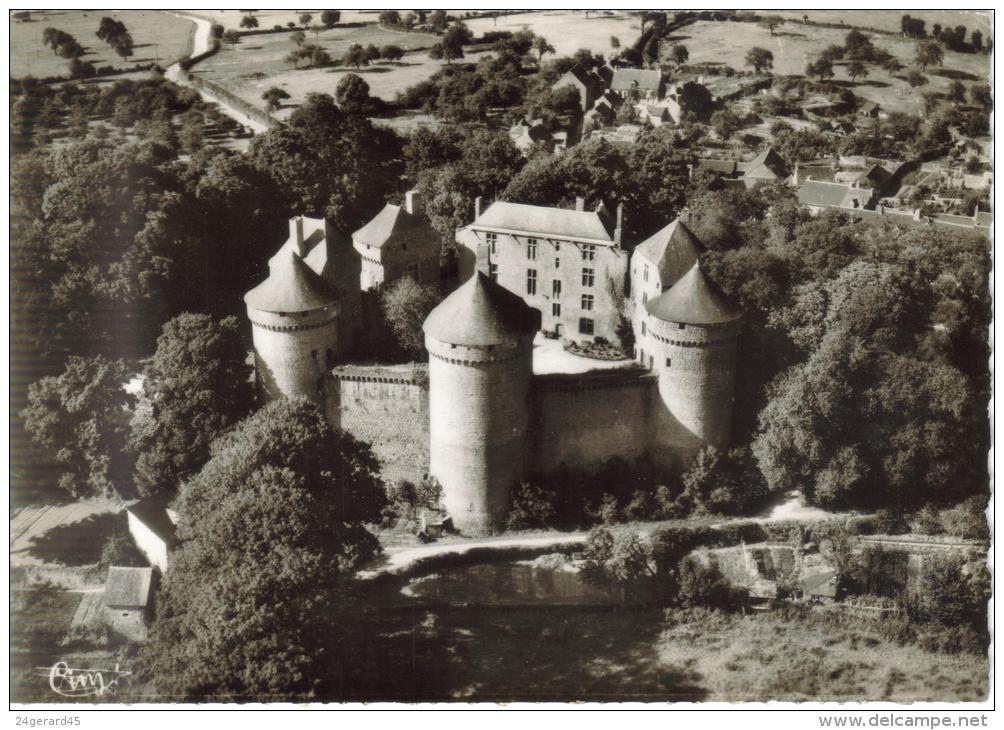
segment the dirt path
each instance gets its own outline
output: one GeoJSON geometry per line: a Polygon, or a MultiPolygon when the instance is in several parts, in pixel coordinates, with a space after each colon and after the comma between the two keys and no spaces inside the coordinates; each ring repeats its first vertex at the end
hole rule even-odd
{"type": "MultiPolygon", "coordinates": [[[[239,110],[231,106],[205,89],[199,88],[197,90],[202,98],[208,102],[217,104],[222,112],[244,126],[251,129],[257,134],[267,131],[269,127],[252,119],[239,110]]],[[[212,42],[211,33],[211,23],[207,20],[186,14],[171,12],[172,15],[189,20],[196,24],[196,29],[193,39],[191,56],[197,56],[208,51],[211,47],[212,42]]],[[[165,70],[165,77],[178,85],[196,88],[185,79],[186,75],[178,62],[165,70]]]]}

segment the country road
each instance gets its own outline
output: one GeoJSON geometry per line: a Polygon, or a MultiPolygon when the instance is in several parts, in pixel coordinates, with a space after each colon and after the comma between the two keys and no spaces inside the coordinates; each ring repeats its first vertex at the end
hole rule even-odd
{"type": "MultiPolygon", "coordinates": [[[[203,99],[219,106],[222,112],[244,126],[252,130],[257,134],[267,131],[268,127],[249,117],[239,110],[233,107],[203,88],[196,88],[203,99]]],[[[196,27],[190,56],[195,57],[210,50],[212,44],[211,31],[211,24],[208,20],[177,12],[169,13],[195,23],[196,27]]],[[[186,74],[181,67],[180,63],[175,63],[166,69],[165,76],[171,81],[180,85],[195,88],[186,78],[186,74]]]]}

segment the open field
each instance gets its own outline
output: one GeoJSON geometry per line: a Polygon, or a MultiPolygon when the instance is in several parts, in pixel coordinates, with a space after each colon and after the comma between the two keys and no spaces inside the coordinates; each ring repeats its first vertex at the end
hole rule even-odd
{"type": "MultiPolygon", "coordinates": [[[[334,94],[339,81],[346,73],[358,73],[371,87],[371,95],[391,101],[397,92],[427,78],[444,63],[429,59],[425,50],[438,41],[435,35],[397,32],[370,25],[364,27],[331,29],[318,34],[308,33],[308,42],[321,44],[334,58],[342,57],[352,44],[383,46],[394,43],[409,52],[402,60],[394,62],[381,61],[358,69],[345,66],[295,69],[282,59],[295,47],[288,33],[265,34],[246,37],[234,47],[225,45],[219,53],[192,69],[197,75],[220,84],[251,103],[262,107],[261,93],[272,86],[277,86],[287,91],[291,96],[277,116],[284,118],[312,92],[334,94]]],[[[469,55],[465,60],[475,60],[476,56],[469,55]]]]}
{"type": "MultiPolygon", "coordinates": [[[[320,10],[291,10],[275,9],[273,10],[256,10],[253,14],[259,23],[259,29],[270,29],[277,24],[286,27],[289,22],[293,22],[300,26],[299,18],[302,13],[309,12],[313,16],[311,24],[319,23],[320,10]]],[[[226,28],[240,29],[240,20],[246,14],[238,10],[219,10],[198,9],[178,11],[218,23],[226,28]]],[[[341,10],[340,23],[376,22],[379,11],[341,10]]]]}
{"type": "MultiPolygon", "coordinates": [[[[842,45],[846,34],[843,30],[791,24],[783,25],[772,37],[766,29],[752,23],[700,21],[680,29],[664,44],[663,53],[667,53],[672,44],[681,43],[689,49],[691,64],[707,63],[731,66],[738,70],[748,70],[744,58],[750,47],[759,46],[770,50],[774,57],[774,73],[781,75],[802,75],[808,62],[814,60],[823,49],[832,44],[842,45]]],[[[886,110],[922,114],[923,104],[921,94],[907,84],[904,70],[893,76],[875,65],[869,64],[869,76],[852,82],[846,72],[846,62],[836,62],[834,82],[851,87],[857,96],[879,103],[886,110]]],[[[954,77],[968,83],[986,78],[989,71],[989,55],[958,53],[946,50],[944,67],[928,67],[926,73],[930,83],[920,89],[925,92],[945,92],[954,77]]],[[[873,43],[895,55],[906,66],[912,64],[917,42],[903,38],[876,34],[872,38],[873,43]]]]}
{"type": "Polygon", "coordinates": [[[830,10],[762,10],[752,11],[758,14],[771,14],[801,22],[803,15],[808,15],[810,21],[828,23],[843,23],[849,26],[863,26],[900,33],[902,15],[907,14],[914,18],[925,20],[928,33],[936,22],[944,27],[964,25],[970,30],[978,28],[986,35],[993,30],[989,12],[983,11],[926,10],[872,10],[862,11],[858,9],[830,10]]]}
{"type": "Polygon", "coordinates": [[[496,19],[484,17],[464,21],[477,37],[488,31],[518,31],[526,28],[547,39],[555,48],[557,56],[570,55],[583,47],[595,53],[603,53],[608,59],[613,53],[610,43],[611,36],[617,36],[625,48],[633,42],[641,33],[639,17],[620,12],[608,15],[600,12],[592,12],[587,19],[584,11],[555,10],[549,11],[522,13],[504,16],[496,19]]]}
{"type": "Polygon", "coordinates": [[[195,27],[192,22],[167,13],[147,10],[93,11],[72,10],[48,11],[31,11],[31,20],[26,22],[12,20],[10,24],[10,75],[16,78],[32,76],[37,78],[68,75],[70,61],[56,56],[51,49],[43,45],[42,36],[45,28],[52,27],[71,34],[87,51],[82,60],[92,62],[96,67],[111,66],[117,69],[128,69],[137,65],[159,61],[162,67],[188,54],[190,39],[195,27]],[[135,44],[133,56],[127,60],[121,59],[108,44],[98,39],[95,33],[103,16],[110,16],[124,23],[131,34],[135,44]]]}

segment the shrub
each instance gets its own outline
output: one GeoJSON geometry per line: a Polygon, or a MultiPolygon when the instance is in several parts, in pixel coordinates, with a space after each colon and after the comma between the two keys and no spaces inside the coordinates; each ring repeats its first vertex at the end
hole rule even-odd
{"type": "Polygon", "coordinates": [[[554,502],[554,493],[546,490],[534,482],[522,481],[512,495],[512,504],[508,518],[506,528],[510,530],[534,528],[545,528],[552,527],[556,513],[554,502]]]}
{"type": "Polygon", "coordinates": [[[700,606],[725,610],[733,610],[742,606],[748,597],[743,590],[732,587],[715,564],[706,565],[694,558],[686,558],[679,563],[678,572],[678,601],[682,607],[696,607],[700,606]]]}

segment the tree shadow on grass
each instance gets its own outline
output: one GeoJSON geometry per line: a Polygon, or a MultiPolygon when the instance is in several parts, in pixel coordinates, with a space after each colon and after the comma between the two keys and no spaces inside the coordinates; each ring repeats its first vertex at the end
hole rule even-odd
{"type": "Polygon", "coordinates": [[[980,78],[971,73],[957,69],[941,68],[929,69],[925,72],[929,75],[955,80],[976,81],[980,78]]]}
{"type": "Polygon", "coordinates": [[[104,544],[117,528],[127,530],[127,518],[124,512],[114,513],[109,512],[92,515],[77,522],[58,525],[40,536],[34,538],[26,551],[28,555],[48,563],[59,563],[71,567],[91,565],[99,561],[104,544]]]}
{"type": "Polygon", "coordinates": [[[366,638],[347,650],[344,669],[333,679],[339,699],[358,701],[393,700],[516,701],[700,701],[708,693],[701,685],[701,676],[685,668],[663,665],[655,648],[663,626],[662,611],[600,610],[574,608],[525,608],[425,607],[415,606],[393,610],[374,611],[355,635],[366,638]]]}
{"type": "Polygon", "coordinates": [[[391,72],[391,68],[375,66],[364,67],[357,69],[354,67],[337,66],[332,68],[327,72],[332,73],[342,73],[349,72],[359,74],[377,74],[391,72]]]}

